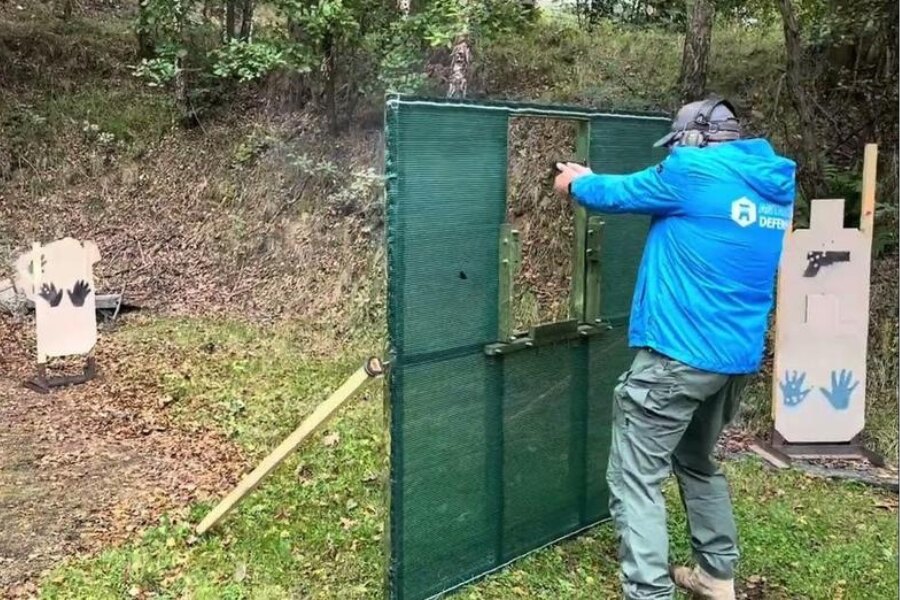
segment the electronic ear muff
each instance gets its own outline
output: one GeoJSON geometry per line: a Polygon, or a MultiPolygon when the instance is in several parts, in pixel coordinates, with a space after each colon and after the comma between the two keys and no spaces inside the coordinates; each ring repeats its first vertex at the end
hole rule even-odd
{"type": "Polygon", "coordinates": [[[694,129],[683,131],[682,135],[679,141],[679,146],[696,147],[701,147],[707,144],[706,135],[702,131],[694,129]]]}
{"type": "Polygon", "coordinates": [[[718,106],[725,106],[733,115],[737,115],[733,106],[728,100],[714,98],[706,100],[699,110],[692,124],[684,129],[678,141],[678,145],[692,147],[705,147],[709,142],[710,134],[721,132],[734,132],[740,135],[741,130],[736,117],[733,118],[734,123],[727,121],[719,123],[712,123],[712,114],[718,106]]]}

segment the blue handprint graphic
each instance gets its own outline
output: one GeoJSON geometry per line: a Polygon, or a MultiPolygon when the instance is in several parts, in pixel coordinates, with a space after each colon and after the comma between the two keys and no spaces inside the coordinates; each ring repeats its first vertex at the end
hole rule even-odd
{"type": "Polygon", "coordinates": [[[805,372],[799,373],[796,371],[790,372],[786,371],[785,376],[783,381],[779,383],[783,396],[784,405],[788,407],[796,407],[804,400],[811,390],[811,388],[803,389],[806,374],[805,372]]]}
{"type": "Polygon", "coordinates": [[[850,400],[852,393],[860,383],[859,381],[853,382],[853,372],[843,369],[839,373],[836,371],[832,371],[831,376],[831,390],[824,388],[820,388],[823,394],[835,410],[846,410],[849,406],[850,400]]]}

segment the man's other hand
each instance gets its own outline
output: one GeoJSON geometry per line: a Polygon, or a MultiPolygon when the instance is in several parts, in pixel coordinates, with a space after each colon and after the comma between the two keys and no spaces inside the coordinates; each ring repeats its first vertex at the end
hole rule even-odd
{"type": "Polygon", "coordinates": [[[570,163],[557,163],[557,168],[559,172],[556,177],[554,183],[554,190],[562,196],[568,196],[570,183],[577,178],[584,175],[592,173],[590,169],[580,164],[568,162],[570,163]]]}

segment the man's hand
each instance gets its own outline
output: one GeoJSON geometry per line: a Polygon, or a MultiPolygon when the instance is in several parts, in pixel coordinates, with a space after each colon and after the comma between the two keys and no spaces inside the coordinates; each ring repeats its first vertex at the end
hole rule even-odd
{"type": "Polygon", "coordinates": [[[592,173],[591,169],[579,164],[578,163],[557,163],[557,168],[559,172],[556,177],[554,183],[554,190],[562,196],[568,196],[570,183],[579,177],[585,175],[592,173]]]}

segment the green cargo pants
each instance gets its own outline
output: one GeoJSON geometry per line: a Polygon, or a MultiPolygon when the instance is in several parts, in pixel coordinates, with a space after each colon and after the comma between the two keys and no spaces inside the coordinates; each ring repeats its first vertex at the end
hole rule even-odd
{"type": "Polygon", "coordinates": [[[650,350],[641,350],[615,390],[613,432],[607,478],[610,491],[610,508],[620,543],[619,555],[624,596],[628,600],[671,599],[675,589],[668,573],[668,543],[665,502],[660,486],[672,470],[676,476],[686,511],[690,537],[695,559],[710,575],[731,580],[738,557],[737,536],[727,482],[711,456],[716,440],[738,410],[740,394],[747,381],[747,376],[731,376],[701,371],[650,350]]]}

